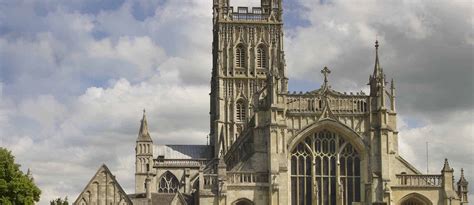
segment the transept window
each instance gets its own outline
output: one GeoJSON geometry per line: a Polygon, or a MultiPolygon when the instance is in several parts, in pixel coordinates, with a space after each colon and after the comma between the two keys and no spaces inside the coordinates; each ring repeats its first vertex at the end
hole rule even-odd
{"type": "Polygon", "coordinates": [[[238,122],[242,122],[246,120],[246,109],[244,101],[241,99],[237,101],[236,106],[236,119],[238,122]]]}
{"type": "Polygon", "coordinates": [[[163,174],[159,182],[158,188],[158,192],[161,193],[175,193],[178,191],[179,187],[179,182],[177,178],[171,173],[168,170],[167,172],[163,174]]]}
{"type": "Polygon", "coordinates": [[[257,48],[257,55],[256,60],[257,68],[265,68],[267,67],[266,63],[267,65],[266,53],[264,48],[262,45],[257,48]]]}
{"type": "Polygon", "coordinates": [[[291,157],[291,205],[310,205],[313,201],[317,201],[317,204],[331,205],[335,205],[337,197],[341,198],[344,205],[349,205],[353,202],[360,202],[360,159],[358,154],[351,144],[346,141],[339,135],[324,129],[307,137],[304,141],[300,142],[292,152],[291,157]]]}
{"type": "Polygon", "coordinates": [[[235,58],[235,63],[236,67],[241,68],[241,67],[245,67],[245,49],[243,45],[241,44],[240,44],[236,47],[235,58]]]}

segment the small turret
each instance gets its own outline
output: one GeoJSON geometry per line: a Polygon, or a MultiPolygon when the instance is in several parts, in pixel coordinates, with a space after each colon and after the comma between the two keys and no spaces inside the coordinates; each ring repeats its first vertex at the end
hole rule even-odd
{"type": "Polygon", "coordinates": [[[444,196],[445,204],[449,204],[449,202],[450,200],[458,198],[457,194],[454,189],[454,183],[453,174],[454,170],[450,167],[448,160],[449,159],[445,159],[444,165],[441,171],[442,177],[442,187],[444,190],[444,196]]]}
{"type": "Polygon", "coordinates": [[[145,110],[143,110],[143,115],[137,139],[136,140],[136,149],[135,147],[136,155],[136,174],[135,172],[136,180],[136,193],[145,193],[147,185],[146,184],[146,179],[148,175],[153,174],[152,170],[153,166],[153,142],[149,132],[147,123],[146,114],[145,110]]]}
{"type": "Polygon", "coordinates": [[[468,204],[468,183],[464,176],[464,171],[465,170],[461,169],[461,176],[458,182],[457,183],[457,191],[462,205],[463,204],[468,204]]]}

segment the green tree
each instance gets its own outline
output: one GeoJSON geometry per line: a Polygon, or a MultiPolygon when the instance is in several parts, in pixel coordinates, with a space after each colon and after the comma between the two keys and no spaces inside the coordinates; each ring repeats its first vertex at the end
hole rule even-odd
{"type": "Polygon", "coordinates": [[[50,201],[50,205],[69,205],[67,197],[66,196],[64,200],[60,198],[58,198],[54,200],[50,201]]]}
{"type": "Polygon", "coordinates": [[[5,205],[32,205],[40,199],[41,190],[35,185],[32,179],[25,174],[19,169],[20,165],[14,163],[14,157],[9,150],[4,148],[0,147],[0,204],[5,205]]]}

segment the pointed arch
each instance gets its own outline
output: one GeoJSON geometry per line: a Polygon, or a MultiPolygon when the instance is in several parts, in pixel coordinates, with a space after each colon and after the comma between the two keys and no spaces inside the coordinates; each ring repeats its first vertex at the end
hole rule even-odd
{"type": "Polygon", "coordinates": [[[179,189],[179,181],[175,175],[168,171],[167,171],[160,177],[158,185],[158,192],[161,193],[176,193],[179,189]]]}
{"type": "Polygon", "coordinates": [[[236,121],[239,122],[245,122],[247,117],[247,108],[245,100],[242,98],[241,98],[236,101],[236,107],[235,111],[236,115],[236,121]]]}
{"type": "Polygon", "coordinates": [[[256,67],[259,68],[267,68],[268,62],[268,58],[267,51],[264,45],[265,44],[260,44],[257,46],[256,57],[256,67]]]}
{"type": "Polygon", "coordinates": [[[432,205],[433,203],[426,197],[418,193],[411,193],[401,198],[403,199],[400,199],[398,204],[401,205],[432,205]]]}
{"type": "Polygon", "coordinates": [[[234,205],[255,205],[253,204],[255,203],[250,200],[246,198],[241,198],[239,199],[238,199],[231,204],[234,205]]]}
{"type": "Polygon", "coordinates": [[[239,43],[235,48],[235,65],[237,68],[241,68],[245,67],[246,51],[246,50],[243,44],[241,43],[239,43]]]}
{"type": "Polygon", "coordinates": [[[326,118],[328,119],[323,119],[308,126],[301,130],[295,135],[288,140],[288,151],[289,149],[291,154],[291,150],[294,150],[296,146],[308,136],[315,132],[326,129],[339,134],[354,147],[360,155],[362,161],[365,158],[366,148],[365,144],[361,136],[353,130],[345,125],[333,119],[326,118]]]}

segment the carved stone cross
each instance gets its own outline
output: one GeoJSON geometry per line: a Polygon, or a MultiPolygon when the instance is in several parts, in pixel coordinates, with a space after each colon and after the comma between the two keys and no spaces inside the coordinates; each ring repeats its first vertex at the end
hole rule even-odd
{"type": "Polygon", "coordinates": [[[331,73],[331,71],[326,67],[325,66],[323,70],[321,70],[321,72],[324,76],[324,85],[326,86],[328,82],[327,76],[329,76],[327,75],[331,73]]]}

